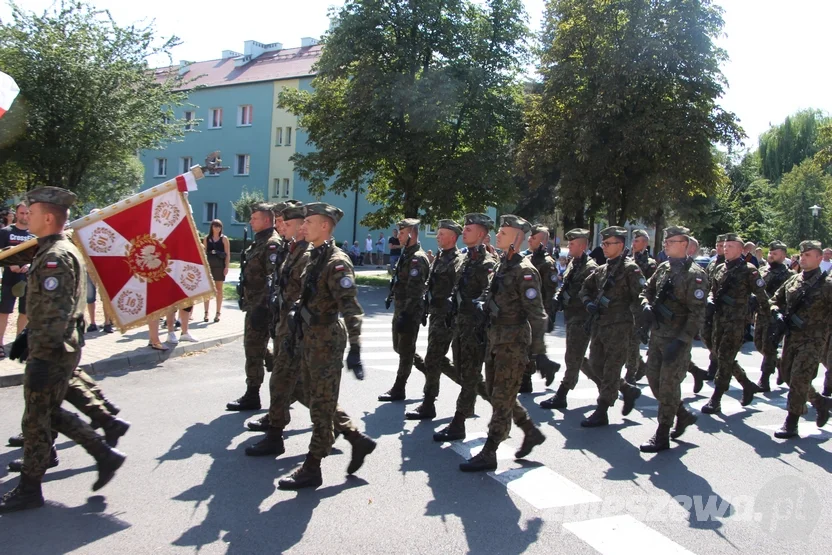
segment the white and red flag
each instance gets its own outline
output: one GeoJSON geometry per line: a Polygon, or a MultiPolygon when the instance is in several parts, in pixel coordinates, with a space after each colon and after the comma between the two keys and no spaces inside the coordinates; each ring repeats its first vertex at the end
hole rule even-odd
{"type": "Polygon", "coordinates": [[[19,88],[18,86],[12,77],[0,71],[0,119],[8,111],[19,92],[19,88]]]}
{"type": "Polygon", "coordinates": [[[142,325],[165,314],[171,307],[189,306],[214,295],[214,285],[203,249],[184,193],[196,189],[196,179],[203,176],[199,168],[73,222],[74,240],[86,259],[88,271],[100,286],[100,294],[121,331],[142,325]]]}

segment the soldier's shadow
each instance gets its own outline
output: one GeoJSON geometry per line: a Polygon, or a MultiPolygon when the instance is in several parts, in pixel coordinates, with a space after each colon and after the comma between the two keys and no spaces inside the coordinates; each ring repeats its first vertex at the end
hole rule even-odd
{"type": "MultiPolygon", "coordinates": [[[[564,449],[575,449],[589,452],[606,461],[609,466],[605,473],[604,479],[634,481],[638,475],[646,473],[644,461],[637,446],[631,443],[620,434],[622,430],[640,424],[626,417],[619,421],[620,414],[614,414],[615,408],[610,409],[610,425],[597,428],[584,428],[580,426],[580,421],[584,419],[582,413],[588,415],[590,407],[583,407],[577,410],[569,411],[579,418],[567,418],[557,428],[564,437],[564,449]]],[[[620,401],[616,406],[620,406],[620,401]]]]}

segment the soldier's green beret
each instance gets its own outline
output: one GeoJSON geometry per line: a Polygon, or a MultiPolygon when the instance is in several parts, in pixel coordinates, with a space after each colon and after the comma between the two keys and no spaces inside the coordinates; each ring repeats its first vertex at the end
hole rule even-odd
{"type": "Polygon", "coordinates": [[[273,208],[271,204],[267,203],[258,203],[252,206],[252,212],[268,212],[273,213],[273,208]]]}
{"type": "Polygon", "coordinates": [[[649,235],[647,231],[643,229],[638,229],[633,231],[633,238],[639,237],[643,237],[644,238],[649,239],[649,235]]]}
{"type": "Polygon", "coordinates": [[[336,225],[344,215],[342,210],[329,204],[321,202],[316,202],[307,204],[303,207],[304,217],[315,215],[325,216],[331,218],[336,225]]]}
{"type": "Polygon", "coordinates": [[[272,212],[274,213],[275,217],[282,217],[282,212],[285,208],[287,203],[283,202],[278,202],[274,204],[273,204],[271,208],[272,208],[272,212]]]}
{"type": "Polygon", "coordinates": [[[680,226],[671,226],[664,229],[664,238],[665,240],[669,238],[679,236],[683,236],[690,239],[690,229],[680,226]]]}
{"type": "Polygon", "coordinates": [[[295,200],[289,200],[283,203],[284,207],[281,214],[285,222],[286,221],[297,219],[302,219],[305,217],[304,206],[302,202],[295,200]]]}
{"type": "Polygon", "coordinates": [[[619,238],[623,240],[626,239],[628,233],[625,227],[618,226],[610,226],[600,231],[602,239],[607,239],[612,237],[619,238]]]}
{"type": "Polygon", "coordinates": [[[407,218],[398,222],[397,227],[400,229],[412,227],[420,225],[420,220],[415,218],[407,218]]]}
{"type": "Polygon", "coordinates": [[[488,230],[492,229],[494,225],[494,221],[486,214],[480,213],[470,213],[465,215],[464,220],[464,225],[469,225],[473,224],[480,225],[484,227],[488,230]]]}
{"type": "Polygon", "coordinates": [[[717,235],[716,240],[717,243],[720,243],[725,242],[725,237],[727,237],[723,234],[719,235],[717,235]]]}
{"type": "Polygon", "coordinates": [[[565,236],[566,240],[583,239],[589,239],[590,235],[590,231],[586,229],[580,228],[576,228],[567,232],[565,236]]]}
{"type": "Polygon", "coordinates": [[[453,220],[449,219],[443,219],[438,222],[438,229],[447,229],[454,232],[458,236],[462,234],[462,226],[457,222],[453,220]]]}
{"type": "Polygon", "coordinates": [[[72,192],[62,188],[50,186],[45,186],[30,191],[26,194],[27,204],[31,205],[37,203],[47,203],[57,205],[69,209],[75,203],[77,196],[72,192]]]}
{"type": "Polygon", "coordinates": [[[726,242],[737,242],[744,243],[744,242],[740,235],[736,233],[728,233],[724,235],[723,241],[726,242]]]}
{"type": "Polygon", "coordinates": [[[776,250],[780,250],[787,251],[787,245],[783,242],[778,240],[774,240],[776,241],[772,241],[769,245],[769,248],[771,251],[776,250]]]}
{"type": "Polygon", "coordinates": [[[534,235],[545,232],[547,236],[549,235],[550,231],[548,227],[542,224],[537,223],[539,224],[533,224],[531,227],[531,234],[534,235]]]}
{"type": "Polygon", "coordinates": [[[524,234],[529,232],[531,229],[531,225],[528,221],[518,216],[509,214],[501,216],[500,221],[500,227],[508,227],[522,231],[524,234]]]}
{"type": "Polygon", "coordinates": [[[799,247],[801,254],[810,250],[816,250],[822,253],[823,251],[821,242],[816,240],[805,240],[800,243],[799,247]]]}

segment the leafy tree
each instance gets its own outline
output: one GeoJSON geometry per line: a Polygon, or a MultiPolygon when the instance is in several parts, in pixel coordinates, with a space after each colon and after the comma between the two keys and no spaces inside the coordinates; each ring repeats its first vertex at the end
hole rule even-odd
{"type": "Polygon", "coordinates": [[[248,224],[254,205],[265,202],[263,194],[259,189],[253,191],[249,191],[244,187],[243,187],[240,198],[232,202],[232,206],[235,212],[235,220],[238,222],[244,222],[248,224]]]}
{"type": "Polygon", "coordinates": [[[818,164],[808,158],[783,176],[776,193],[777,229],[780,238],[784,240],[791,246],[797,246],[801,241],[812,238],[819,239],[826,245],[831,238],[832,218],[829,207],[832,207],[832,176],[825,174],[818,164]],[[810,208],[814,204],[826,207],[815,221],[810,208]]]}
{"type": "Polygon", "coordinates": [[[144,167],[135,155],[129,155],[121,160],[102,160],[94,162],[84,175],[76,190],[80,203],[84,205],[102,207],[112,204],[137,192],[144,181],[144,167]]]}
{"type": "Polygon", "coordinates": [[[172,119],[173,107],[184,102],[185,94],[175,90],[183,84],[178,75],[158,76],[148,69],[146,58],[161,53],[167,54],[179,41],[174,37],[157,44],[152,26],[118,26],[108,13],[83,2],[66,0],[40,15],[26,11],[12,3],[13,21],[0,23],[0,69],[14,77],[22,92],[7,116],[16,111],[22,112],[12,117],[25,124],[15,128],[14,136],[1,137],[0,168],[10,164],[23,175],[24,186],[51,185],[79,191],[89,171],[107,172],[140,149],[155,148],[182,135],[183,123],[172,119]]]}
{"type": "Polygon", "coordinates": [[[813,157],[818,150],[817,144],[819,129],[830,122],[820,110],[808,109],[797,113],[786,118],[782,124],[771,128],[760,136],[759,143],[760,170],[762,175],[770,181],[778,181],[786,173],[807,158],[813,157]]]}
{"type": "Polygon", "coordinates": [[[378,208],[361,222],[371,228],[384,228],[399,217],[423,216],[429,221],[510,202],[513,192],[513,147],[522,137],[521,87],[517,79],[526,53],[524,42],[527,32],[521,0],[419,0],[349,0],[337,14],[336,23],[324,37],[325,47],[319,61],[312,93],[284,89],[278,105],[298,115],[317,151],[293,156],[299,175],[310,182],[310,191],[321,194],[327,189],[339,194],[362,189],[378,208]]]}

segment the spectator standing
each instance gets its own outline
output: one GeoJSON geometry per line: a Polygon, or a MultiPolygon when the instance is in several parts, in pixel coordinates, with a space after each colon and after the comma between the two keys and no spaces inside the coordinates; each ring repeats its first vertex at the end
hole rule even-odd
{"type": "MultiPolygon", "coordinates": [[[[29,265],[22,266],[14,265],[3,268],[2,288],[0,286],[0,359],[5,358],[6,354],[4,348],[4,338],[9,316],[14,310],[16,301],[18,305],[17,334],[21,332],[27,323],[25,294],[19,295],[21,287],[25,293],[25,283],[29,265]]],[[[18,245],[35,237],[30,233],[28,223],[29,211],[27,205],[21,202],[17,205],[14,214],[15,222],[0,229],[0,249],[18,245]]]]}
{"type": "Polygon", "coordinates": [[[369,265],[373,265],[373,261],[374,243],[371,234],[368,234],[365,240],[365,259],[369,265]]]}
{"type": "Polygon", "coordinates": [[[401,249],[400,242],[398,238],[398,229],[394,228],[388,241],[390,258],[389,261],[389,271],[391,275],[399,258],[401,253],[401,249]]]}
{"type": "Polygon", "coordinates": [[[426,254],[429,262],[432,265],[435,258],[432,250],[428,250],[426,254]]]}
{"type": "Polygon", "coordinates": [[[379,232],[379,237],[375,243],[376,253],[377,260],[376,261],[377,268],[381,268],[384,263],[384,259],[385,239],[383,232],[379,232]]]}
{"type": "Polygon", "coordinates": [[[350,254],[351,252],[351,257],[355,266],[363,266],[363,258],[360,250],[358,241],[355,241],[351,249],[350,254]]]}
{"type": "MultiPolygon", "coordinates": [[[[213,219],[209,234],[203,242],[212,276],[215,283],[216,303],[216,313],[214,318],[214,322],[220,321],[223,298],[223,286],[230,264],[230,243],[227,237],[223,233],[223,225],[220,219],[213,219]]],[[[208,322],[209,299],[204,302],[204,316],[203,321],[208,322]]]]}
{"type": "Polygon", "coordinates": [[[822,272],[830,272],[832,269],[832,248],[825,248],[823,251],[823,257],[820,263],[820,268],[822,272]]]}
{"type": "Polygon", "coordinates": [[[751,242],[746,242],[743,247],[743,256],[746,262],[751,264],[757,268],[759,268],[760,263],[757,257],[753,253],[756,248],[755,243],[751,242]]]}

